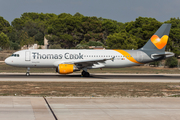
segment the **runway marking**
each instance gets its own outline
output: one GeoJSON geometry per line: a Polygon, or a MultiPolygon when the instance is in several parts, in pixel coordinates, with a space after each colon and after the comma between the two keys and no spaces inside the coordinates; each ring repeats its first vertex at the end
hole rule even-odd
{"type": "Polygon", "coordinates": [[[53,115],[55,119],[56,120],[58,120],[56,116],[48,102],[45,97],[43,97],[50,110],[53,115]]]}

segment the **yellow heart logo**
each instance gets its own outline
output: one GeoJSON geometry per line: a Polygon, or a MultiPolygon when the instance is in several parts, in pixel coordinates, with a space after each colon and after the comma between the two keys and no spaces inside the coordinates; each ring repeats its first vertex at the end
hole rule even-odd
{"type": "Polygon", "coordinates": [[[157,35],[153,35],[151,38],[151,42],[159,49],[165,48],[163,47],[166,46],[168,40],[168,36],[166,35],[165,35],[161,38],[160,39],[157,35]]]}

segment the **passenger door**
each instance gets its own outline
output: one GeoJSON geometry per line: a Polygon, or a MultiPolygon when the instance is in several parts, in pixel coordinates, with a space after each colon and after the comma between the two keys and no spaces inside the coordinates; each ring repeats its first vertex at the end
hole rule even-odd
{"type": "Polygon", "coordinates": [[[31,61],[31,52],[30,51],[26,51],[25,54],[25,61],[31,61]]]}

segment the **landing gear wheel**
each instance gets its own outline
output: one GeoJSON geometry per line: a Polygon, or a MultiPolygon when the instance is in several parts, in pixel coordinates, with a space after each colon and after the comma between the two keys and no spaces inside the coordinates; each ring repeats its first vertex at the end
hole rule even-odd
{"type": "Polygon", "coordinates": [[[82,76],[85,77],[89,77],[90,76],[89,72],[83,71],[82,72],[82,76]]]}
{"type": "Polygon", "coordinates": [[[85,72],[86,71],[82,71],[81,76],[83,76],[84,78],[85,72]]]}
{"type": "Polygon", "coordinates": [[[26,76],[30,76],[30,67],[27,68],[26,76]]]}
{"type": "Polygon", "coordinates": [[[85,77],[90,77],[90,76],[89,72],[86,72],[85,75],[85,77]]]}
{"type": "Polygon", "coordinates": [[[27,71],[26,76],[30,76],[30,73],[28,72],[27,71]]]}

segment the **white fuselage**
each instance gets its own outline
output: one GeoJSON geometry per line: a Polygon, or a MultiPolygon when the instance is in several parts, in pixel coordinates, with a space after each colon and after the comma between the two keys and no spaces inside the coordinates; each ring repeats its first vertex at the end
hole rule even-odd
{"type": "MultiPolygon", "coordinates": [[[[60,64],[62,64],[65,62],[74,62],[90,60],[103,59],[108,59],[114,57],[115,57],[114,60],[108,60],[98,63],[104,67],[112,67],[110,68],[119,67],[125,67],[129,66],[140,65],[138,64],[133,62],[128,59],[130,57],[137,57],[135,56],[126,56],[114,50],[91,50],[67,49],[52,49],[44,50],[37,49],[33,50],[24,50],[13,53],[17,56],[11,56],[9,57],[5,60],[6,64],[19,67],[56,67],[60,64]]],[[[93,67],[88,67],[88,65],[87,64],[87,68],[93,68],[93,67]]],[[[95,67],[94,68],[98,68],[99,67],[95,67]]]]}

